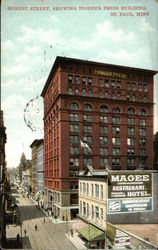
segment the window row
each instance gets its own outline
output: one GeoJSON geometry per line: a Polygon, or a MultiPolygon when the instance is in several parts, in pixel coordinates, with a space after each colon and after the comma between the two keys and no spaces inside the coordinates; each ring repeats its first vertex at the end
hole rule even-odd
{"type": "Polygon", "coordinates": [[[74,75],[70,74],[68,76],[68,83],[72,84],[73,83],[78,84],[82,83],[83,85],[87,85],[92,86],[93,80],[93,78],[92,77],[88,77],[84,76],[80,77],[79,75],[72,76],[74,75]]]}
{"type": "Polygon", "coordinates": [[[80,201],[80,214],[84,216],[89,217],[89,216],[93,219],[99,220],[100,218],[100,221],[103,221],[104,217],[104,212],[103,208],[99,208],[98,206],[88,204],[88,203],[80,201]]]}
{"type": "Polygon", "coordinates": [[[82,182],[80,182],[80,194],[82,194],[88,196],[89,196],[100,199],[102,200],[104,196],[104,192],[103,185],[95,184],[91,183],[93,184],[82,182]]]}
{"type": "MultiPolygon", "coordinates": [[[[71,103],[70,106],[70,110],[79,110],[79,107],[77,103],[71,103]]],[[[83,106],[83,110],[86,111],[92,111],[92,106],[90,104],[86,104],[83,106]]],[[[108,111],[108,107],[106,105],[102,105],[100,108],[100,112],[105,113],[109,112],[108,111]]],[[[133,108],[129,108],[127,111],[127,112],[129,115],[133,115],[136,114],[135,109],[133,108]]],[[[121,112],[119,107],[116,107],[112,109],[112,112],[116,114],[120,114],[121,112]]],[[[146,116],[147,114],[146,110],[143,108],[141,109],[139,114],[143,116],[146,116]]]]}

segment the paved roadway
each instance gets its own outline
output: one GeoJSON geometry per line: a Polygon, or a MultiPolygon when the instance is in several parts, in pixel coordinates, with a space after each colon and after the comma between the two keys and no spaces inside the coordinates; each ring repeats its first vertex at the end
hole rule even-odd
{"type": "MultiPolygon", "coordinates": [[[[22,194],[15,194],[22,224],[22,236],[23,248],[27,249],[40,250],[45,250],[50,249],[57,250],[61,249],[68,250],[72,250],[76,249],[72,243],[70,242],[65,234],[68,228],[69,232],[72,225],[72,223],[68,223],[67,228],[66,230],[66,223],[58,224],[53,224],[47,216],[39,209],[37,205],[34,204],[32,200],[23,197],[22,194]],[[35,231],[35,225],[37,225],[37,231],[35,231]],[[26,235],[25,237],[24,230],[26,230],[26,235]],[[45,217],[45,221],[44,223],[44,219],[45,217]]],[[[21,235],[19,226],[11,225],[7,229],[7,237],[10,238],[16,237],[17,233],[21,235]]]]}

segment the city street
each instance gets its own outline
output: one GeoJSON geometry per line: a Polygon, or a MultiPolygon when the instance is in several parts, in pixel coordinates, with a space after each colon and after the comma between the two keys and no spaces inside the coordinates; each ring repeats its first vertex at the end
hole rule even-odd
{"type": "Polygon", "coordinates": [[[65,224],[67,223],[53,224],[53,223],[40,209],[31,199],[25,197],[24,198],[22,194],[18,193],[19,194],[15,194],[16,199],[20,215],[20,218],[22,222],[22,226],[21,230],[20,227],[15,225],[10,225],[7,229],[7,238],[16,238],[18,233],[19,233],[21,237],[21,231],[22,233],[22,242],[23,248],[28,249],[63,249],[68,249],[72,250],[76,249],[68,239],[66,235],[65,236],[66,230],[70,231],[72,223],[68,223],[68,225],[65,224]],[[35,230],[35,225],[37,225],[37,230],[35,230]],[[26,231],[26,236],[25,233],[25,229],[26,231]]]}

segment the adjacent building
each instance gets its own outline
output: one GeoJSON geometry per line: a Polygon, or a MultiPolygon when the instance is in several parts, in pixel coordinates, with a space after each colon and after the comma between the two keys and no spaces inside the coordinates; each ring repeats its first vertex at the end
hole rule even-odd
{"type": "Polygon", "coordinates": [[[145,169],[148,170],[153,168],[153,77],[157,72],[155,71],[108,64],[81,60],[63,57],[57,57],[41,94],[44,100],[44,171],[46,206],[52,210],[56,215],[64,219],[66,217],[71,218],[75,217],[78,212],[78,172],[85,169],[87,165],[91,165],[94,169],[129,170],[145,169]],[[86,142],[90,149],[80,147],[80,140],[86,142]]]}
{"type": "Polygon", "coordinates": [[[158,132],[156,132],[156,134],[154,136],[154,169],[157,170],[158,170],[158,132]]]}
{"type": "Polygon", "coordinates": [[[98,248],[102,248],[105,244],[105,234],[107,218],[106,217],[107,211],[106,206],[107,208],[108,188],[108,174],[106,170],[94,170],[92,166],[87,166],[87,169],[84,171],[80,171],[78,179],[79,179],[79,213],[78,217],[85,222],[86,222],[87,226],[82,229],[78,230],[79,234],[91,245],[95,245],[95,248],[100,247],[98,248]]]}
{"type": "Polygon", "coordinates": [[[37,145],[37,167],[38,183],[38,191],[41,191],[39,192],[44,193],[44,141],[42,138],[37,145]]]}
{"type": "Polygon", "coordinates": [[[1,109],[0,111],[0,248],[4,247],[6,236],[6,224],[5,219],[6,215],[7,203],[7,194],[8,190],[7,181],[7,174],[5,154],[5,146],[7,139],[6,131],[6,127],[4,125],[3,111],[1,109]]]}

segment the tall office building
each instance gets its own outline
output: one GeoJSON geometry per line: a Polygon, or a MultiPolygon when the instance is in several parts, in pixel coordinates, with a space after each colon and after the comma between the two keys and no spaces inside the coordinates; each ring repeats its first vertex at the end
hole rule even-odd
{"type": "Polygon", "coordinates": [[[78,183],[77,176],[79,171],[85,168],[87,164],[92,165],[94,169],[130,170],[143,169],[152,169],[153,163],[153,77],[157,72],[155,71],[108,64],[81,60],[63,57],[57,57],[41,94],[44,99],[44,152],[45,194],[47,198],[47,206],[52,210],[54,214],[64,219],[65,217],[72,218],[76,215],[78,207],[78,183]],[[80,147],[80,140],[87,143],[90,149],[80,147]]]}

